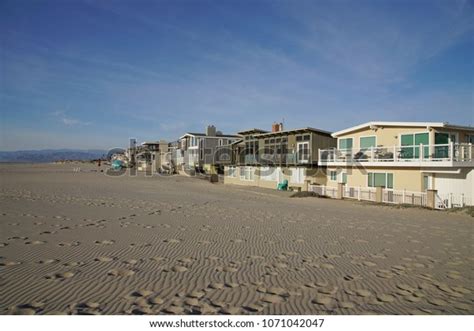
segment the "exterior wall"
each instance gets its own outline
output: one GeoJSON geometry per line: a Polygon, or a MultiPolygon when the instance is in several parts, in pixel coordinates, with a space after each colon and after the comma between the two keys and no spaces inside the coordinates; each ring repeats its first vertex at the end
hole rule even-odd
{"type": "Polygon", "coordinates": [[[400,146],[400,135],[408,133],[417,133],[428,132],[429,134],[430,144],[434,144],[434,136],[435,132],[455,133],[459,136],[457,142],[466,142],[467,136],[474,134],[473,132],[446,128],[438,128],[429,130],[425,127],[380,127],[375,130],[368,128],[352,132],[339,136],[338,139],[353,138],[353,149],[360,149],[360,137],[369,136],[376,136],[376,146],[400,146]]]}
{"type": "MultiPolygon", "coordinates": [[[[253,169],[253,180],[246,180],[240,176],[240,168],[245,166],[236,166],[235,171],[236,177],[229,177],[229,168],[227,165],[224,170],[224,184],[230,184],[246,186],[252,186],[275,189],[277,188],[278,183],[282,182],[284,179],[288,180],[289,186],[304,188],[306,179],[310,179],[305,174],[307,168],[301,167],[300,168],[294,167],[271,167],[249,166],[247,167],[253,169]],[[279,180],[269,180],[270,172],[264,173],[267,168],[272,171],[274,171],[274,176],[279,180]],[[296,174],[297,169],[304,169],[301,177],[296,174]],[[296,182],[298,176],[300,180],[296,182]]],[[[321,180],[321,175],[319,175],[317,179],[321,180]]]]}
{"type": "Polygon", "coordinates": [[[311,147],[312,159],[314,161],[318,161],[319,159],[319,149],[326,149],[334,147],[337,147],[337,139],[327,136],[314,133],[312,133],[311,141],[312,141],[311,147]]]}
{"type": "Polygon", "coordinates": [[[398,190],[404,190],[419,192],[424,191],[423,182],[424,173],[422,173],[420,168],[399,169],[395,168],[383,168],[379,167],[369,168],[345,168],[327,167],[327,186],[333,187],[337,187],[337,183],[341,181],[341,172],[347,172],[347,186],[356,187],[368,187],[368,179],[367,172],[382,173],[393,173],[393,189],[398,190]],[[338,171],[338,176],[337,181],[332,181],[330,177],[330,171],[338,171]]]}
{"type": "Polygon", "coordinates": [[[461,169],[460,174],[437,173],[433,173],[434,182],[433,189],[437,190],[439,195],[440,194],[442,195],[451,193],[456,194],[464,194],[465,196],[470,198],[471,204],[474,203],[474,169],[461,169]]]}

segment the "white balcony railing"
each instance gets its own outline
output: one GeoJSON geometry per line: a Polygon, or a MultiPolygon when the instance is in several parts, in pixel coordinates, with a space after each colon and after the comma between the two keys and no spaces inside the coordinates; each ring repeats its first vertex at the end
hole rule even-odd
{"type": "Polygon", "coordinates": [[[345,163],[385,162],[437,162],[441,161],[456,162],[474,162],[474,145],[470,143],[468,144],[452,144],[421,145],[399,146],[381,146],[359,149],[355,148],[345,149],[338,149],[334,148],[328,149],[319,149],[319,164],[340,162],[345,163]]]}

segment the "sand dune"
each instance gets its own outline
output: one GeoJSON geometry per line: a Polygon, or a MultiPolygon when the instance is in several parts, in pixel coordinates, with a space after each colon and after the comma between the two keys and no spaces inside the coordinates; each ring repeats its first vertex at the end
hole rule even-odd
{"type": "Polygon", "coordinates": [[[0,310],[2,314],[474,314],[472,217],[417,209],[399,209],[326,199],[289,199],[286,193],[208,183],[197,179],[178,177],[108,177],[87,165],[75,173],[70,165],[1,165],[0,170],[1,181],[0,204],[0,310]]]}

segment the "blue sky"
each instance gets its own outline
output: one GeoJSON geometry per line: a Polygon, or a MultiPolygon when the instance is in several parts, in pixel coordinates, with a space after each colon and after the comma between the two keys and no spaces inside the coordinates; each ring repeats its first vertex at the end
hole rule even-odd
{"type": "Polygon", "coordinates": [[[209,122],[228,134],[252,127],[270,129],[272,122],[284,120],[285,128],[314,127],[334,131],[372,120],[423,121],[447,121],[458,124],[474,125],[474,1],[468,1],[228,1],[126,1],[112,0],[14,1],[2,0],[0,4],[1,54],[0,70],[1,150],[53,148],[106,148],[126,145],[130,136],[140,140],[175,139],[187,131],[202,131],[209,122]]]}

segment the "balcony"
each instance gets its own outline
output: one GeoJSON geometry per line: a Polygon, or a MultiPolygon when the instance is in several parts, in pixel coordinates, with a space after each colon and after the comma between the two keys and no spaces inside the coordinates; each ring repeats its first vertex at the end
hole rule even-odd
{"type": "Polygon", "coordinates": [[[319,149],[319,165],[325,165],[344,166],[348,165],[395,166],[437,166],[441,167],[460,166],[465,166],[470,167],[474,166],[474,145],[470,144],[452,144],[421,145],[401,146],[382,146],[359,149],[352,148],[350,149],[319,149]]]}
{"type": "Polygon", "coordinates": [[[303,157],[298,158],[297,153],[288,153],[286,154],[270,154],[252,155],[254,154],[241,155],[239,159],[239,164],[244,165],[286,165],[307,164],[311,164],[311,155],[306,155],[303,157]]]}

